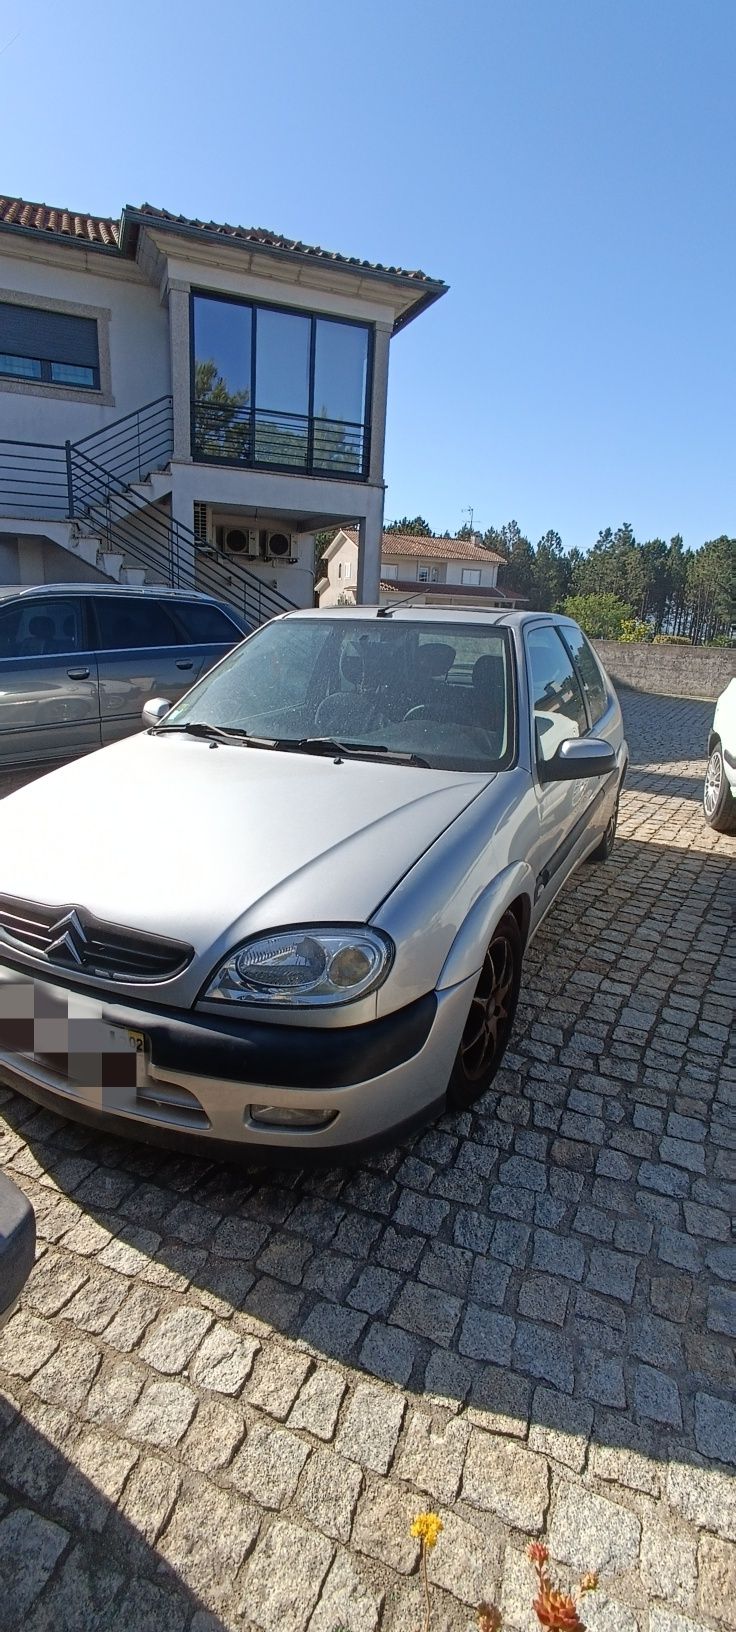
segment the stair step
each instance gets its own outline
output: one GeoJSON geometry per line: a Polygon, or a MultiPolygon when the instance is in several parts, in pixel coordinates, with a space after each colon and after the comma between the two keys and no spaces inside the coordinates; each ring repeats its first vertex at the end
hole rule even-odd
{"type": "Polygon", "coordinates": [[[123,554],[117,551],[111,551],[103,549],[99,550],[97,562],[98,569],[115,581],[120,582],[124,559],[123,554]]]}
{"type": "Polygon", "coordinates": [[[98,562],[98,556],[102,547],[102,541],[99,535],[82,535],[72,540],[72,546],[75,553],[90,566],[96,567],[98,562]]]}
{"type": "Polygon", "coordinates": [[[145,584],[146,580],[146,570],[142,568],[125,566],[121,569],[119,581],[126,584],[139,586],[145,584]]]}

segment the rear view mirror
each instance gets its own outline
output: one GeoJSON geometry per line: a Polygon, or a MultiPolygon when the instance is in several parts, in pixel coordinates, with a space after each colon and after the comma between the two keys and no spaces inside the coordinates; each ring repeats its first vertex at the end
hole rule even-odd
{"type": "Polygon", "coordinates": [[[173,706],[170,700],[162,698],[152,698],[147,701],[142,711],[143,724],[150,729],[157,726],[173,706]]]}
{"type": "Polygon", "coordinates": [[[539,776],[542,783],[576,780],[580,778],[605,777],[616,771],[617,761],[614,749],[604,740],[592,736],[579,739],[569,739],[562,742],[552,758],[539,764],[539,776]]]}

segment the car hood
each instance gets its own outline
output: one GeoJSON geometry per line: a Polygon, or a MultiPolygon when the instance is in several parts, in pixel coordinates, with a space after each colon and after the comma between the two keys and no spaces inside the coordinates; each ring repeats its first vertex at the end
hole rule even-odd
{"type": "Polygon", "coordinates": [[[49,905],[76,905],[107,921],[186,940],[198,951],[262,929],[295,922],[366,921],[424,851],[490,782],[489,774],[451,772],[355,760],[343,760],[209,743],[198,739],[142,733],[53,772],[0,801],[0,892],[49,905]]]}

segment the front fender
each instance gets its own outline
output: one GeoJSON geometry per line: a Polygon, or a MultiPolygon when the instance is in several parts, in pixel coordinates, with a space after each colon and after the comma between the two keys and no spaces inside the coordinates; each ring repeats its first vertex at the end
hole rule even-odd
{"type": "Polygon", "coordinates": [[[525,862],[515,862],[506,867],[484,890],[477,899],[455,937],[437,983],[438,991],[454,986],[480,970],[494,928],[511,904],[521,897],[526,902],[528,922],[534,896],[534,881],[531,868],[525,862]]]}

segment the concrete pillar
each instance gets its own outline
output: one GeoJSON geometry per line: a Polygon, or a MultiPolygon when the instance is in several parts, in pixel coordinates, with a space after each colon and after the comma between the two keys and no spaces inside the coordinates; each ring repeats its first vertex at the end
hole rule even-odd
{"type": "Polygon", "coordinates": [[[172,588],[192,589],[196,587],[196,555],[193,538],[193,501],[187,492],[182,490],[182,485],[174,479],[171,496],[171,511],[174,544],[173,559],[172,588]],[[185,531],[177,533],[177,522],[185,531]]]}
{"type": "Polygon", "coordinates": [[[383,483],[383,474],[389,359],[389,345],[392,331],[388,325],[377,324],[375,329],[371,424],[371,435],[369,469],[369,482],[379,484],[383,483]]]}
{"type": "Polygon", "coordinates": [[[170,337],[171,379],[173,406],[173,456],[176,461],[191,462],[191,379],[190,354],[190,292],[186,285],[174,281],[169,285],[168,301],[170,337]]]}
{"type": "Polygon", "coordinates": [[[378,605],[382,542],[382,525],[383,521],[382,504],[373,512],[359,521],[358,534],[357,590],[356,599],[358,605],[378,605]]]}

